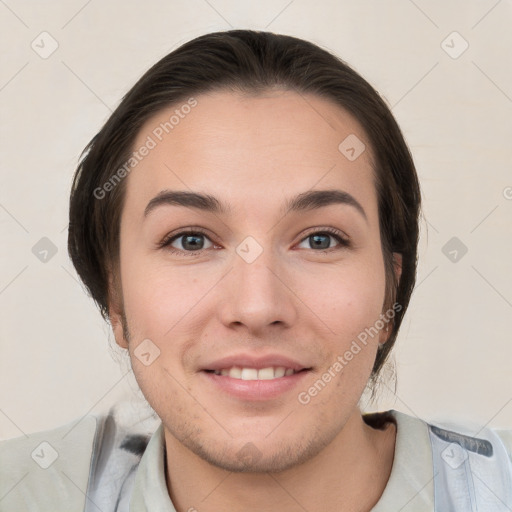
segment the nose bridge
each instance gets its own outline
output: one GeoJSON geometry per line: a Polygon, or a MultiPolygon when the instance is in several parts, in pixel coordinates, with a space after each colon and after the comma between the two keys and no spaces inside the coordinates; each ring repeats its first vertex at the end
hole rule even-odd
{"type": "Polygon", "coordinates": [[[270,245],[271,237],[266,237],[264,245],[260,244],[254,237],[247,237],[237,246],[233,261],[233,269],[230,276],[229,296],[224,297],[225,304],[223,321],[229,323],[235,322],[244,324],[251,329],[260,329],[277,322],[285,324],[291,324],[294,316],[294,306],[291,301],[291,294],[285,283],[287,279],[284,275],[284,266],[280,264],[277,254],[270,245]]]}

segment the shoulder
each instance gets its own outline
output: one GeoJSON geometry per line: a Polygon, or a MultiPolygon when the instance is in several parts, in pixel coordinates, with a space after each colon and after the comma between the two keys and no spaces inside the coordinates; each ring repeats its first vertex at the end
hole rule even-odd
{"type": "Polygon", "coordinates": [[[493,459],[492,454],[496,451],[512,462],[512,430],[487,426],[479,423],[473,420],[460,420],[446,419],[448,420],[433,421],[429,422],[429,428],[433,434],[448,443],[457,443],[469,451],[485,455],[490,459],[493,459]]]}
{"type": "Polygon", "coordinates": [[[0,512],[25,511],[51,511],[64,509],[68,512],[100,509],[105,512],[117,509],[116,500],[133,474],[152,434],[160,423],[158,416],[145,402],[127,400],[115,403],[107,412],[86,415],[59,427],[0,442],[0,512]]]}
{"type": "Polygon", "coordinates": [[[422,437],[425,441],[425,433],[430,433],[448,442],[457,442],[469,439],[489,438],[494,442],[499,441],[500,446],[504,447],[510,459],[512,460],[512,429],[495,428],[484,426],[473,420],[465,420],[448,417],[440,418],[434,418],[427,420],[392,409],[379,414],[384,414],[387,421],[391,420],[401,427],[404,432],[411,437],[417,438],[422,437]],[[455,434],[451,438],[450,434],[455,434]]]}
{"type": "Polygon", "coordinates": [[[435,502],[441,510],[472,510],[475,503],[479,505],[478,510],[501,510],[501,508],[489,508],[490,504],[500,507],[500,503],[512,503],[512,431],[483,427],[475,422],[453,418],[440,418],[425,420],[418,417],[395,410],[389,410],[374,416],[374,424],[382,423],[384,419],[394,422],[397,428],[394,461],[389,481],[376,511],[395,509],[411,510],[415,512],[431,510],[435,502]],[[475,502],[467,503],[470,494],[475,502]],[[489,495],[489,489],[493,489],[493,494],[489,495]],[[455,500],[459,508],[454,508],[455,500]]]}
{"type": "Polygon", "coordinates": [[[94,449],[95,436],[98,425],[98,418],[93,415],[88,415],[59,427],[0,442],[0,512],[19,510],[50,510],[59,503],[65,503],[68,511],[83,510],[85,505],[85,492],[89,477],[89,470],[94,449]]]}
{"type": "Polygon", "coordinates": [[[511,461],[512,461],[512,430],[504,429],[495,429],[494,431],[497,435],[505,447],[506,450],[511,461]]]}

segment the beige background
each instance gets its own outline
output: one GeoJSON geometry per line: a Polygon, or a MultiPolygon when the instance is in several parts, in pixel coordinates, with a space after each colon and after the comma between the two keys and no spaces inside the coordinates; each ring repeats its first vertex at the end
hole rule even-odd
{"type": "Polygon", "coordinates": [[[512,297],[512,1],[431,1],[261,0],[257,2],[225,0],[84,1],[50,2],[0,1],[0,32],[2,40],[0,75],[1,140],[0,209],[1,248],[0,253],[0,439],[57,426],[89,413],[102,411],[118,400],[137,396],[137,387],[126,364],[120,364],[109,350],[109,329],[80,285],[67,254],[67,212],[70,182],[79,154],[136,79],[154,62],[187,40],[207,32],[237,28],[264,29],[306,38],[338,54],[375,86],[386,99],[403,130],[415,158],[423,189],[424,207],[418,283],[395,350],[398,384],[396,395],[384,385],[375,409],[394,408],[425,419],[473,420],[479,424],[512,428],[511,341],[512,297]],[[55,246],[56,253],[43,263],[31,252],[44,236],[55,246]],[[446,256],[454,247],[443,248],[453,236],[467,247],[467,253],[454,262],[446,256]]]}

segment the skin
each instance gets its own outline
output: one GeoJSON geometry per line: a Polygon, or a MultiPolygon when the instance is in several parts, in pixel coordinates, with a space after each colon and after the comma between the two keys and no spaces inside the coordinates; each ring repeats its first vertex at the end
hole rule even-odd
{"type": "MultiPolygon", "coordinates": [[[[170,496],[178,512],[194,508],[203,512],[223,510],[266,511],[369,511],[379,499],[387,483],[392,466],[396,433],[393,423],[380,431],[365,424],[357,404],[368,380],[379,344],[387,340],[387,330],[368,340],[367,344],[306,406],[297,401],[298,392],[307,391],[349,347],[358,334],[374,324],[384,311],[385,277],[371,149],[361,125],[343,109],[320,97],[275,89],[256,96],[224,91],[197,95],[198,105],[140,162],[127,178],[126,200],[121,220],[120,274],[122,286],[113,299],[110,316],[117,344],[129,351],[134,374],[148,402],[163,421],[166,447],[166,479],[170,496]],[[313,367],[299,387],[275,399],[258,402],[242,400],[218,391],[200,372],[206,362],[239,352],[280,353],[313,367]],[[149,201],[163,189],[205,192],[230,205],[230,215],[215,214],[176,205],[159,206],[144,219],[143,212],[149,201]],[[364,208],[367,220],[351,205],[336,204],[310,211],[281,214],[285,199],[310,190],[340,189],[351,194],[364,208]],[[177,238],[169,247],[157,248],[158,241],[187,227],[202,227],[207,233],[200,256],[187,255],[186,237],[177,238]],[[341,246],[336,238],[326,235],[329,253],[315,248],[309,236],[328,227],[338,229],[352,241],[350,247],[341,246]],[[351,133],[366,143],[366,151],[350,162],[337,147],[351,133]],[[247,236],[252,236],[264,250],[250,265],[235,250],[247,236]],[[133,353],[141,341],[150,338],[161,354],[147,367],[133,353]],[[237,452],[251,442],[259,454],[249,463],[237,452]]],[[[152,117],[139,132],[134,147],[140,147],[158,124],[170,119],[176,104],[152,117]]]]}

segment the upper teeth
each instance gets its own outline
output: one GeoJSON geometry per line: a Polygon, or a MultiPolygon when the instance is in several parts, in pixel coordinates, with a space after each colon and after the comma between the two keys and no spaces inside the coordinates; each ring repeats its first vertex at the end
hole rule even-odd
{"type": "Polygon", "coordinates": [[[296,372],[292,368],[278,367],[269,367],[261,369],[247,368],[233,367],[228,369],[216,370],[213,372],[217,375],[230,376],[228,377],[245,380],[268,380],[291,375],[296,372]]]}

